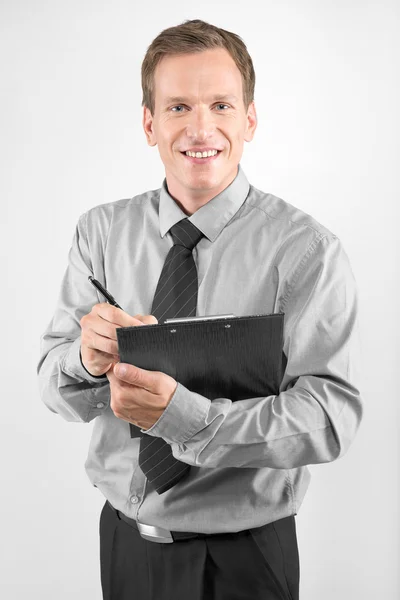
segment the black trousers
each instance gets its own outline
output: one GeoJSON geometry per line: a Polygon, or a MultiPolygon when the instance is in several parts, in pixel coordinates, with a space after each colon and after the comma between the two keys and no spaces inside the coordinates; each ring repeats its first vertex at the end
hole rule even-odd
{"type": "Polygon", "coordinates": [[[103,600],[276,600],[298,600],[300,572],[295,520],[294,515],[257,528],[235,533],[210,535],[206,537],[180,540],[167,544],[154,542],[143,539],[138,531],[119,518],[106,501],[100,516],[100,563],[103,600]]]}

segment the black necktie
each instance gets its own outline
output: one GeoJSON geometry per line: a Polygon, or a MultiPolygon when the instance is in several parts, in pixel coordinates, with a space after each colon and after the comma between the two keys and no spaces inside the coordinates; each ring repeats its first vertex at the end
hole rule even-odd
{"type": "MultiPolygon", "coordinates": [[[[192,316],[196,315],[198,288],[197,270],[192,253],[193,249],[203,236],[202,232],[186,218],[173,225],[170,230],[174,243],[167,256],[160,276],[152,306],[151,314],[155,316],[159,323],[165,319],[192,316]]],[[[151,436],[143,433],[140,441],[139,460],[139,466],[160,495],[171,488],[189,472],[191,466],[174,458],[170,445],[161,438],[151,436]]]]}

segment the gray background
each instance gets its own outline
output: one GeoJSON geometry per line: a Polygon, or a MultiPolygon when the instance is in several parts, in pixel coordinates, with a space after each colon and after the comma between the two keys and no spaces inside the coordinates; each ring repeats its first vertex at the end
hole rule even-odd
{"type": "Polygon", "coordinates": [[[142,128],[140,68],[147,46],[162,29],[198,17],[241,35],[253,59],[257,77],[255,98],[259,122],[254,141],[246,145],[241,163],[250,182],[263,191],[273,193],[309,213],[340,237],[350,258],[359,289],[363,345],[363,395],[367,412],[356,439],[345,457],[333,463],[310,467],[313,479],[297,518],[301,568],[301,600],[394,600],[398,598],[398,388],[394,373],[398,362],[398,236],[399,92],[399,3],[387,1],[327,1],[239,3],[205,0],[200,3],[57,1],[3,1],[0,6],[1,118],[1,298],[2,346],[1,473],[0,596],[8,600],[101,599],[98,524],[104,498],[88,481],[83,467],[93,424],[67,423],[40,403],[36,379],[39,339],[54,310],[77,219],[83,212],[97,205],[160,187],[165,173],[156,147],[148,148],[142,128]]]}

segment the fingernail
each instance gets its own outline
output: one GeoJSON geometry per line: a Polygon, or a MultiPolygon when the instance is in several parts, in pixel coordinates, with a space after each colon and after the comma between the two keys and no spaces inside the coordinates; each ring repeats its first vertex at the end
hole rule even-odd
{"type": "Polygon", "coordinates": [[[126,366],[123,364],[118,363],[117,368],[117,374],[121,376],[124,376],[126,374],[127,370],[126,366]]]}

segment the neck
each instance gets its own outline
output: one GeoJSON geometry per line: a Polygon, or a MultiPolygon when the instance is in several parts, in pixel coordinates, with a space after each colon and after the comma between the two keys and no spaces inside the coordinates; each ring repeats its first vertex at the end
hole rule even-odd
{"type": "Polygon", "coordinates": [[[189,216],[193,214],[199,209],[219,194],[233,182],[238,173],[238,166],[218,185],[211,188],[194,188],[186,187],[171,174],[166,171],[166,180],[168,192],[185,214],[189,216]]]}

